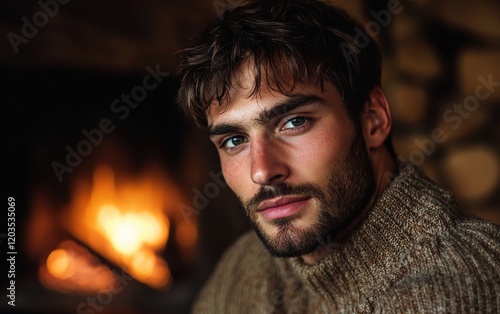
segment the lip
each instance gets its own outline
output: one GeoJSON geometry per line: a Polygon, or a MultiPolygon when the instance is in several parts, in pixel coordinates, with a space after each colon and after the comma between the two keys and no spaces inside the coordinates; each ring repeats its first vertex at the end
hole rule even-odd
{"type": "Polygon", "coordinates": [[[286,196],[264,201],[257,207],[257,212],[265,218],[269,220],[284,218],[294,215],[299,212],[310,199],[310,196],[286,196]]]}

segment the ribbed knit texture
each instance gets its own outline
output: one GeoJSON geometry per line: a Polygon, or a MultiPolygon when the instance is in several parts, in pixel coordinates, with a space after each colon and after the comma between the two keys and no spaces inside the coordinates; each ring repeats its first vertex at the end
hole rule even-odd
{"type": "Polygon", "coordinates": [[[407,165],[382,195],[358,229],[351,234],[343,243],[331,245],[326,257],[314,266],[305,265],[300,258],[277,258],[270,256],[254,232],[250,232],[241,237],[225,255],[195,304],[194,313],[383,313],[500,313],[500,226],[464,215],[459,212],[451,194],[441,189],[412,167],[407,165]]]}

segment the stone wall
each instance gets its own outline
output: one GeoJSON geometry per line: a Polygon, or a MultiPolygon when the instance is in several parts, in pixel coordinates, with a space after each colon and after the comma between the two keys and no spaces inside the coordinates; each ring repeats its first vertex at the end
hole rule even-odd
{"type": "Polygon", "coordinates": [[[496,1],[407,0],[395,1],[339,1],[333,0],[329,2],[339,5],[354,15],[381,46],[384,55],[383,86],[391,105],[394,123],[394,143],[400,159],[419,166],[434,180],[455,193],[462,209],[500,224],[500,2],[496,1]]]}

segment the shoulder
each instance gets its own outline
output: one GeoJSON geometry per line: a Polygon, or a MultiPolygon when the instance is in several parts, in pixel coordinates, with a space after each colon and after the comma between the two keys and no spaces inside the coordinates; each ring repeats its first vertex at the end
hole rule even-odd
{"type": "Polygon", "coordinates": [[[257,305],[263,307],[265,303],[262,299],[265,295],[265,290],[270,288],[271,284],[270,279],[270,274],[274,273],[272,262],[272,258],[254,232],[251,231],[241,236],[225,253],[218,264],[214,272],[198,297],[194,309],[194,313],[234,313],[252,309],[255,309],[257,305]]]}
{"type": "Polygon", "coordinates": [[[427,312],[438,313],[492,313],[500,311],[500,299],[498,295],[500,288],[500,226],[474,218],[466,217],[455,221],[456,225],[430,237],[424,237],[402,261],[405,269],[404,275],[382,294],[376,304],[379,313],[398,313],[402,312],[421,313],[427,312]]]}

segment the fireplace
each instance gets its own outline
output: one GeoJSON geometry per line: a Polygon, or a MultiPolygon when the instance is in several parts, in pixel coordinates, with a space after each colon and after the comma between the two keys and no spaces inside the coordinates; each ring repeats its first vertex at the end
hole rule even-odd
{"type": "MultiPolygon", "coordinates": [[[[181,252],[179,258],[188,261],[193,257],[196,246],[197,232],[196,219],[191,219],[186,222],[176,206],[183,202],[180,192],[170,180],[164,175],[159,167],[153,167],[139,175],[133,176],[129,175],[121,176],[110,165],[100,164],[93,170],[91,180],[85,177],[77,178],[71,186],[70,201],[55,219],[55,228],[61,228],[70,235],[70,239],[64,239],[48,254],[44,263],[40,266],[39,275],[40,280],[46,287],[60,291],[79,292],[87,292],[107,290],[114,284],[112,272],[104,265],[100,265],[96,260],[96,254],[130,274],[134,279],[150,287],[157,289],[167,289],[173,280],[168,264],[162,255],[168,241],[174,241],[181,252]]],[[[50,204],[36,203],[44,200],[39,197],[33,206],[46,209],[50,204]]],[[[33,231],[32,237],[44,237],[33,231]]]]}

